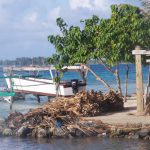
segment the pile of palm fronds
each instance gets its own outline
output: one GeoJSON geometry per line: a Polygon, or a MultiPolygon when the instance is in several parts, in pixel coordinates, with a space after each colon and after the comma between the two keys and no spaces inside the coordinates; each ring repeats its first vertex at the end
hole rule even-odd
{"type": "MultiPolygon", "coordinates": [[[[100,115],[105,112],[112,111],[122,110],[123,108],[123,99],[117,94],[112,91],[111,91],[107,94],[102,94],[102,92],[94,92],[93,90],[89,92],[83,92],[79,93],[74,97],[68,98],[60,97],[56,99],[52,102],[45,104],[40,108],[34,109],[25,114],[17,113],[17,112],[10,114],[6,121],[7,127],[12,129],[12,134],[14,135],[25,136],[42,137],[61,136],[69,136],[67,135],[76,136],[82,136],[84,135],[89,136],[97,134],[102,131],[101,130],[101,129],[96,130],[94,126],[101,126],[103,122],[99,121],[91,121],[83,119],[80,117],[89,116],[93,116],[100,115]]],[[[103,130],[103,125],[102,128],[103,130]]]]}

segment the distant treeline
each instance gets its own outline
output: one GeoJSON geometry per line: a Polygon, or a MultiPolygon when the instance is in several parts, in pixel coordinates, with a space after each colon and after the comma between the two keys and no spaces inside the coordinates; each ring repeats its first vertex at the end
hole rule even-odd
{"type": "Polygon", "coordinates": [[[20,57],[22,58],[17,58],[14,60],[0,60],[0,65],[7,66],[15,66],[13,65],[18,66],[24,66],[37,65],[41,66],[48,65],[47,58],[43,57],[35,57],[31,58],[27,57],[20,57]]]}
{"type": "MultiPolygon", "coordinates": [[[[32,57],[34,58],[26,57],[19,57],[21,58],[17,58],[14,60],[0,60],[0,65],[7,66],[28,66],[32,65],[45,66],[49,65],[47,60],[49,59],[45,57],[32,57]]],[[[96,62],[98,61],[93,59],[89,61],[88,64],[97,64],[100,62],[96,62]]]]}

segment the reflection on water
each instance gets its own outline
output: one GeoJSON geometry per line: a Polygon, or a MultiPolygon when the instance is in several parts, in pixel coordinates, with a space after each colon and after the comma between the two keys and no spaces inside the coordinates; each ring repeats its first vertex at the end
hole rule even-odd
{"type": "Polygon", "coordinates": [[[80,139],[81,138],[75,139],[52,139],[48,140],[44,139],[39,140],[31,139],[26,139],[6,137],[7,138],[0,138],[0,150],[148,150],[150,146],[149,142],[147,141],[134,140],[116,139],[98,138],[94,137],[90,138],[86,138],[80,139]]]}

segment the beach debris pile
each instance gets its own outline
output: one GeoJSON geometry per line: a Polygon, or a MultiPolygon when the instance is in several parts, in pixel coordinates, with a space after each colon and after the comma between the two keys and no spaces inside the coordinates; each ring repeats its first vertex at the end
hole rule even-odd
{"type": "Polygon", "coordinates": [[[124,106],[123,99],[119,94],[118,94],[113,91],[109,91],[108,93],[104,94],[100,91],[99,92],[92,90],[90,92],[86,91],[87,92],[81,92],[76,95],[76,96],[79,101],[80,106],[76,111],[80,112],[81,115],[85,117],[93,116],[97,116],[103,114],[101,113],[116,111],[120,111],[124,109],[123,104],[124,106]],[[79,109],[81,110],[78,110],[79,109]]]}
{"type": "Polygon", "coordinates": [[[117,111],[123,109],[123,99],[119,95],[112,91],[104,95],[102,92],[94,92],[93,90],[89,92],[83,92],[79,93],[74,97],[69,98],[59,97],[55,99],[56,100],[45,104],[41,107],[36,109],[30,110],[27,114],[22,114],[18,112],[11,113],[6,120],[6,125],[8,129],[11,129],[10,135],[21,136],[30,136],[38,138],[39,137],[62,137],[71,136],[75,137],[90,136],[94,136],[105,131],[107,127],[101,121],[91,120],[84,119],[84,117],[101,115],[102,113],[110,111],[117,111]]]}
{"type": "Polygon", "coordinates": [[[11,135],[22,137],[27,137],[42,138],[61,137],[77,137],[92,136],[96,136],[97,134],[102,133],[105,129],[104,125],[103,124],[100,120],[89,120],[82,118],[77,117],[74,113],[72,116],[66,115],[62,116],[56,115],[50,115],[46,113],[48,112],[38,109],[36,111],[30,112],[25,115],[16,112],[11,114],[7,120],[7,131],[8,129],[10,130],[11,128],[11,133],[8,134],[11,135]],[[18,116],[14,118],[13,119],[14,116],[18,116]]]}

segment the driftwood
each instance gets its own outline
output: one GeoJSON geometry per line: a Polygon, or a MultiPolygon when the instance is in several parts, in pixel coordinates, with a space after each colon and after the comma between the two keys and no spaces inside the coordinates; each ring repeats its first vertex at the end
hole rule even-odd
{"type": "Polygon", "coordinates": [[[100,120],[99,122],[86,120],[81,118],[82,117],[93,116],[101,115],[103,113],[111,111],[118,111],[123,109],[123,99],[117,94],[112,91],[106,94],[104,94],[101,92],[94,92],[93,90],[89,92],[83,92],[79,93],[74,97],[67,98],[61,97],[59,97],[52,102],[47,103],[45,104],[40,108],[34,109],[23,115],[23,114],[16,112],[10,114],[6,120],[7,127],[12,129],[14,135],[20,131],[19,129],[23,127],[29,129],[27,133],[35,137],[40,137],[41,132],[45,132],[44,136],[48,137],[55,136],[65,136],[69,134],[73,136],[83,135],[88,136],[98,134],[99,129],[97,130],[96,131],[95,126],[102,126],[103,123],[100,120]],[[39,129],[43,129],[42,131],[39,129]]]}

